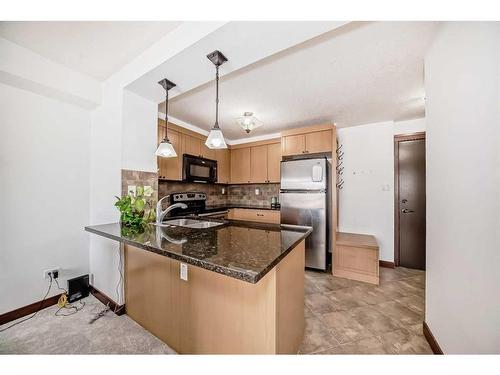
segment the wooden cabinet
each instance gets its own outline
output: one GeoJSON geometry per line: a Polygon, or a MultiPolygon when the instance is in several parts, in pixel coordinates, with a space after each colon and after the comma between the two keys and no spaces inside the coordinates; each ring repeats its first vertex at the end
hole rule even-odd
{"type": "Polygon", "coordinates": [[[282,152],[284,156],[306,154],[333,152],[333,127],[330,125],[317,125],[319,126],[305,127],[307,128],[294,129],[284,132],[282,139],[282,152]]]}
{"type": "Polygon", "coordinates": [[[282,157],[281,154],[281,147],[280,143],[275,143],[273,144],[269,144],[267,150],[267,176],[268,182],[273,183],[280,183],[280,166],[282,157]]]}
{"type": "Polygon", "coordinates": [[[229,210],[228,219],[250,221],[267,223],[280,224],[280,211],[276,210],[268,210],[250,209],[238,208],[234,208],[229,210]]]}
{"type": "Polygon", "coordinates": [[[192,155],[199,156],[201,155],[201,151],[202,141],[198,138],[185,134],[184,133],[182,137],[183,139],[183,154],[188,154],[192,155]]]}
{"type": "Polygon", "coordinates": [[[250,147],[250,166],[251,170],[250,177],[250,181],[253,183],[264,183],[268,182],[268,145],[258,146],[250,147]]]}
{"type": "Polygon", "coordinates": [[[246,148],[230,149],[231,165],[230,169],[231,173],[230,179],[231,183],[250,183],[250,174],[251,170],[250,165],[251,165],[250,156],[250,148],[246,148]]]}
{"type": "Polygon", "coordinates": [[[216,160],[216,151],[217,150],[208,148],[205,144],[204,141],[202,141],[201,146],[201,156],[207,159],[216,160]]]}
{"type": "Polygon", "coordinates": [[[336,240],[336,246],[333,252],[333,275],[346,278],[375,284],[379,285],[379,249],[375,237],[370,235],[347,233],[338,232],[336,240]]]}
{"type": "Polygon", "coordinates": [[[217,160],[217,169],[218,167],[217,176],[217,182],[226,184],[230,182],[231,165],[230,150],[228,149],[219,149],[215,151],[215,160],[217,160]]]}
{"type": "Polygon", "coordinates": [[[328,152],[332,152],[332,130],[324,130],[326,131],[321,131],[309,133],[305,133],[305,149],[306,153],[315,153],[328,152]]]}
{"type": "MultiPolygon", "coordinates": [[[[179,132],[169,129],[168,134],[169,139],[173,146],[178,156],[174,158],[157,157],[158,171],[158,177],[162,179],[175,180],[182,180],[181,169],[182,160],[181,143],[181,135],[179,132]]],[[[166,130],[165,126],[158,126],[158,144],[164,139],[166,130]]]]}
{"type": "Polygon", "coordinates": [[[231,152],[231,157],[232,173],[236,173],[236,175],[231,177],[231,183],[267,183],[271,182],[280,183],[280,177],[281,147],[280,143],[271,143],[269,144],[261,144],[253,146],[234,149],[231,152]],[[247,179],[246,173],[244,176],[240,175],[243,171],[239,171],[240,167],[241,159],[238,159],[239,155],[243,157],[249,156],[250,162],[250,173],[247,179]],[[244,151],[235,152],[238,150],[248,150],[244,151]]]}
{"type": "Polygon", "coordinates": [[[283,155],[295,155],[304,153],[305,149],[305,134],[294,135],[284,136],[282,139],[283,146],[282,147],[283,155]]]}

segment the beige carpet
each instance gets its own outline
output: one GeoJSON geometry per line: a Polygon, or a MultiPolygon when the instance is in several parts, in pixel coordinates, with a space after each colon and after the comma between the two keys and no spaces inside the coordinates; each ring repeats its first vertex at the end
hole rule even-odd
{"type": "MultiPolygon", "coordinates": [[[[96,312],[105,307],[96,297],[91,296],[84,299],[85,307],[76,314],[68,316],[53,316],[58,307],[53,306],[40,311],[34,318],[13,327],[4,332],[0,332],[0,354],[176,354],[173,350],[157,338],[141,327],[126,315],[117,316],[111,311],[90,325],[89,321],[96,312]]],[[[9,322],[0,328],[7,326],[14,322],[9,322]]],[[[78,306],[78,302],[74,305],[78,306]]]]}

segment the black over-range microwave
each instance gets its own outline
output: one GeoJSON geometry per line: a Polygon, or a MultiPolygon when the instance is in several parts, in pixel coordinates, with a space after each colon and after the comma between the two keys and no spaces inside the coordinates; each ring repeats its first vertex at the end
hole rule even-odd
{"type": "Polygon", "coordinates": [[[187,154],[183,154],[183,181],[190,182],[216,183],[217,178],[217,161],[196,156],[187,154]]]}

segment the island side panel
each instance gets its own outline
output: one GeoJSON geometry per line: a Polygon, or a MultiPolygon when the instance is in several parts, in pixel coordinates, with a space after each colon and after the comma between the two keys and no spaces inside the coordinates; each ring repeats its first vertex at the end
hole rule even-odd
{"type": "Polygon", "coordinates": [[[172,349],[179,351],[180,332],[179,328],[180,322],[180,317],[174,304],[176,281],[172,270],[174,266],[171,259],[130,246],[124,245],[125,263],[125,292],[126,314],[147,330],[165,342],[169,344],[172,349]]]}
{"type": "Polygon", "coordinates": [[[277,296],[277,353],[282,354],[297,354],[304,335],[305,324],[304,311],[305,253],[305,242],[301,241],[286,257],[276,268],[277,296]]]}
{"type": "Polygon", "coordinates": [[[127,245],[125,249],[125,267],[126,309],[129,316],[179,353],[194,354],[273,354],[277,352],[276,319],[277,315],[276,308],[276,268],[270,271],[256,285],[196,267],[188,265],[188,282],[180,279],[180,262],[166,257],[127,245]]]}

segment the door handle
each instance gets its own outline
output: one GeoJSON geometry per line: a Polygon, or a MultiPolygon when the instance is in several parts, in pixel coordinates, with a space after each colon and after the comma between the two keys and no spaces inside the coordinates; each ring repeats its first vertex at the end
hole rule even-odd
{"type": "Polygon", "coordinates": [[[413,210],[408,209],[404,208],[406,209],[402,209],[401,212],[404,213],[410,213],[415,211],[413,210]]]}

